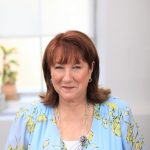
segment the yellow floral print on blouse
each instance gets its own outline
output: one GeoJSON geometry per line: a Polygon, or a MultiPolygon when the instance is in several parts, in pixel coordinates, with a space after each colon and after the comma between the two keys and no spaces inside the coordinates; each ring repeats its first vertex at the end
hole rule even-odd
{"type": "Polygon", "coordinates": [[[26,125],[29,132],[30,133],[32,133],[34,131],[35,123],[33,121],[32,116],[28,115],[26,116],[27,120],[27,124],[26,125]]]}
{"type": "MultiPolygon", "coordinates": [[[[131,149],[138,150],[145,150],[144,140],[139,131],[139,129],[133,118],[132,113],[130,109],[123,101],[118,98],[114,97],[110,97],[107,101],[101,104],[94,104],[94,115],[91,130],[87,136],[87,140],[84,146],[84,150],[131,150],[131,149]]],[[[67,150],[67,148],[63,141],[60,137],[58,129],[56,123],[54,115],[54,111],[52,107],[47,106],[41,103],[33,103],[31,106],[19,109],[21,110],[15,114],[16,116],[11,128],[10,132],[5,149],[6,150],[67,150]]],[[[74,132],[76,131],[71,131],[74,132]]]]}
{"type": "Polygon", "coordinates": [[[37,121],[40,122],[42,121],[45,122],[47,121],[47,118],[45,114],[42,114],[38,116],[37,121]]]}

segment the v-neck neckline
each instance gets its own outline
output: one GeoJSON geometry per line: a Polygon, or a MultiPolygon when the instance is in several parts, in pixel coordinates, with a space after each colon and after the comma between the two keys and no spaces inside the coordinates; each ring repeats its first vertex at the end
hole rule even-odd
{"type": "MultiPolygon", "coordinates": [[[[52,110],[52,118],[55,122],[55,126],[56,134],[62,145],[63,144],[65,146],[62,138],[61,137],[58,126],[57,125],[55,115],[55,111],[53,107],[52,110]]],[[[95,119],[95,117],[96,113],[95,115],[96,111],[96,109],[97,105],[100,105],[98,104],[94,104],[93,107],[93,112],[94,110],[93,115],[91,126],[89,131],[86,137],[87,137],[87,139],[91,132],[94,132],[94,127],[96,117],[95,119]]],[[[90,142],[94,141],[93,140],[93,138],[92,138],[90,142]]],[[[100,110],[100,107],[99,108],[100,110]]]]}

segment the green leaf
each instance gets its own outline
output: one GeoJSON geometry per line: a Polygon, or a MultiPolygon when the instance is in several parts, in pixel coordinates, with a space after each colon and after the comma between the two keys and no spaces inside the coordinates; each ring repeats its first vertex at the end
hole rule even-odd
{"type": "Polygon", "coordinates": [[[19,65],[17,61],[15,59],[11,59],[11,57],[9,60],[9,55],[10,57],[12,53],[13,54],[17,52],[17,49],[15,48],[5,48],[4,46],[0,45],[0,51],[4,52],[3,53],[3,61],[2,74],[1,72],[0,77],[2,84],[9,83],[15,83],[17,77],[17,73],[16,69],[14,72],[14,67],[18,66],[19,65]]]}
{"type": "Polygon", "coordinates": [[[14,64],[18,66],[19,65],[17,61],[13,60],[8,61],[12,64],[14,64]]]}
{"type": "Polygon", "coordinates": [[[6,53],[6,48],[4,46],[0,45],[0,48],[4,54],[5,56],[7,52],[6,53]]]}
{"type": "Polygon", "coordinates": [[[16,48],[10,48],[6,50],[7,55],[8,54],[11,54],[16,51],[16,48]]]}

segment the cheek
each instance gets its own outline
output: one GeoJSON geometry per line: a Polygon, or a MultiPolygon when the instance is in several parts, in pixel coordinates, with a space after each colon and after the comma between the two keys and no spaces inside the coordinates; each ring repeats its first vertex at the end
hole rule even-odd
{"type": "Polygon", "coordinates": [[[77,78],[78,82],[83,84],[84,82],[85,86],[88,85],[89,79],[89,77],[88,72],[82,72],[84,73],[79,73],[81,74],[76,75],[76,80],[77,78]]]}
{"type": "Polygon", "coordinates": [[[56,92],[59,93],[61,80],[59,76],[54,74],[52,76],[51,74],[52,80],[52,84],[56,92]]]}
{"type": "Polygon", "coordinates": [[[61,79],[60,75],[52,75],[52,81],[54,84],[58,84],[61,80],[61,79]]]}
{"type": "Polygon", "coordinates": [[[59,74],[52,70],[51,73],[51,77],[52,81],[54,84],[58,83],[61,79],[61,77],[62,79],[61,74],[59,74]]]}

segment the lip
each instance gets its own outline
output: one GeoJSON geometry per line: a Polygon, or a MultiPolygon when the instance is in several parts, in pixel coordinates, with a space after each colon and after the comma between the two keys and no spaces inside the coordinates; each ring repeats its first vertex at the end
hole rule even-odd
{"type": "Polygon", "coordinates": [[[71,89],[76,87],[70,86],[62,86],[62,88],[71,89]]]}
{"type": "Polygon", "coordinates": [[[67,90],[71,90],[75,88],[74,86],[62,86],[62,89],[67,90]]]}

